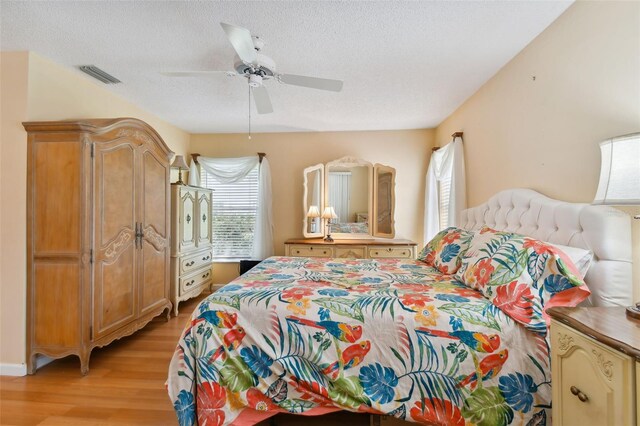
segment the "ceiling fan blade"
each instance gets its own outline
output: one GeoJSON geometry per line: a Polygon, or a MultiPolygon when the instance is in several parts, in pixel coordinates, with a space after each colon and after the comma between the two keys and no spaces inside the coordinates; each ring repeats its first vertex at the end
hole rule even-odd
{"type": "Polygon", "coordinates": [[[329,91],[340,92],[343,86],[343,81],[339,80],[328,79],[304,76],[288,74],[281,74],[279,79],[282,83],[299,86],[329,91]]]}
{"type": "Polygon", "coordinates": [[[168,72],[160,72],[160,74],[169,77],[197,77],[215,75],[225,74],[230,75],[236,75],[236,72],[226,71],[170,71],[168,72]]]}
{"type": "Polygon", "coordinates": [[[221,22],[222,27],[240,59],[247,64],[254,63],[257,61],[257,55],[251,35],[248,29],[221,22]]]}
{"type": "Polygon", "coordinates": [[[273,112],[273,108],[266,87],[262,86],[257,86],[259,87],[252,88],[252,91],[257,110],[259,114],[267,114],[273,112]]]}

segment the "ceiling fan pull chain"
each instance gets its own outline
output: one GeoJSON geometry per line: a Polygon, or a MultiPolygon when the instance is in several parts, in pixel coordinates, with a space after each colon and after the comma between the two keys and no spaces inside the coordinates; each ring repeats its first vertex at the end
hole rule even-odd
{"type": "Polygon", "coordinates": [[[248,85],[249,96],[248,103],[249,112],[248,116],[249,118],[249,128],[248,139],[251,140],[251,86],[248,85]]]}

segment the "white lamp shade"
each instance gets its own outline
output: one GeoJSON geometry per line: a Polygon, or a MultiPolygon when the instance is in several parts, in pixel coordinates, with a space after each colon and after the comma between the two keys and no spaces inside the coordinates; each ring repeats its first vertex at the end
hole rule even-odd
{"type": "Polygon", "coordinates": [[[619,205],[640,205],[640,133],[636,133],[611,139],[600,143],[601,153],[601,167],[600,178],[596,195],[593,204],[619,205]]]}
{"type": "Polygon", "coordinates": [[[322,218],[325,219],[335,219],[338,217],[333,207],[326,207],[323,212],[322,214],[322,218]]]}
{"type": "Polygon", "coordinates": [[[314,218],[320,217],[320,212],[318,206],[313,205],[311,206],[310,206],[308,211],[307,213],[307,217],[314,218]]]}

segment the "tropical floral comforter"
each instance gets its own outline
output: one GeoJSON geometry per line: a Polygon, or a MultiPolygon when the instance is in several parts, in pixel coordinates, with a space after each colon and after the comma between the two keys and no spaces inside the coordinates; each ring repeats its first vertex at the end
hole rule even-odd
{"type": "Polygon", "coordinates": [[[272,257],[202,301],[194,312],[179,342],[171,362],[167,387],[181,425],[251,424],[278,412],[318,414],[338,409],[390,415],[413,422],[448,425],[546,424],[551,415],[550,358],[546,335],[527,330],[505,314],[481,294],[418,261],[407,260],[333,259],[272,257]]]}

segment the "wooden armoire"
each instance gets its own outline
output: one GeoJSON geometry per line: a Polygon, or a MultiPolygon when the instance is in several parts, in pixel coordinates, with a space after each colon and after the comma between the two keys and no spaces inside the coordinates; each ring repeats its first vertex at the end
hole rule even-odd
{"type": "Polygon", "coordinates": [[[72,354],[80,357],[82,374],[88,373],[90,354],[93,348],[104,346],[141,328],[155,317],[165,312],[168,319],[171,309],[169,297],[170,209],[169,159],[172,153],[158,134],[147,124],[136,118],[46,122],[28,122],[23,124],[28,133],[27,198],[27,367],[29,374],[35,373],[35,358],[38,353],[57,359],[72,354]]]}

